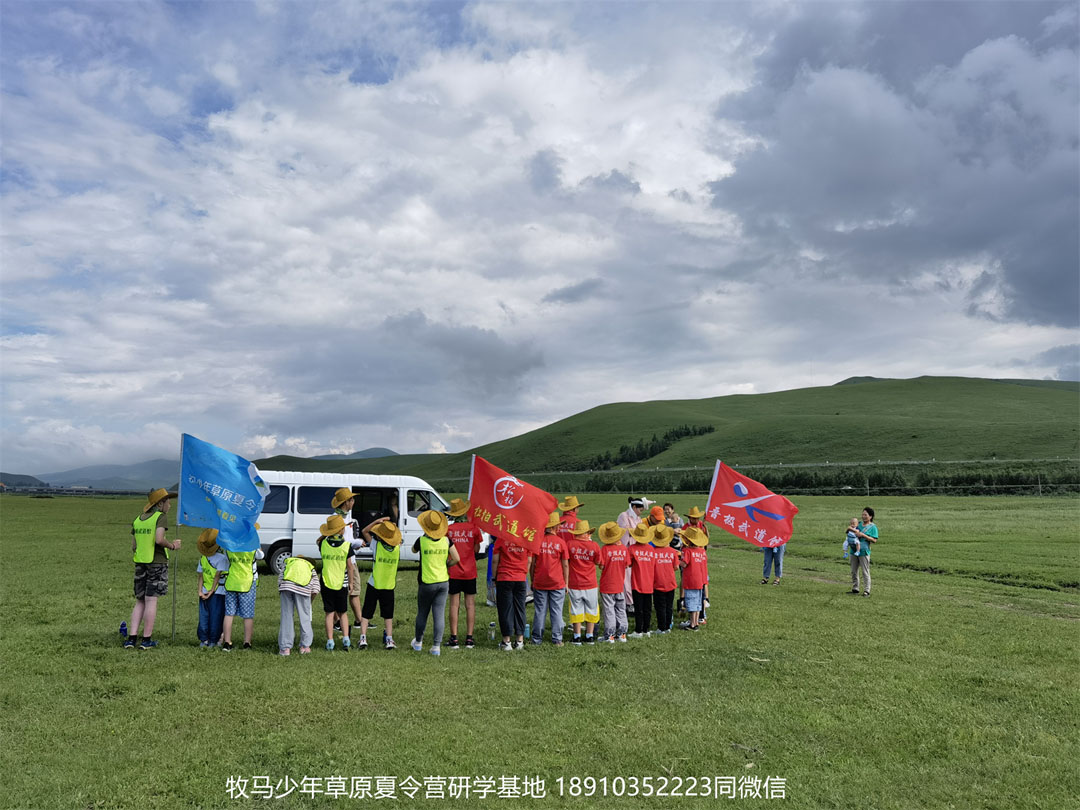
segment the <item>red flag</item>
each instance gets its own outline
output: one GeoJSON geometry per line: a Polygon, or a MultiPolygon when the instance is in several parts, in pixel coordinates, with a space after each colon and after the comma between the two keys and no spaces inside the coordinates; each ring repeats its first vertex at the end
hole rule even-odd
{"type": "Polygon", "coordinates": [[[531,542],[543,534],[551,512],[556,511],[558,502],[554,496],[511,475],[474,454],[469,488],[470,514],[472,522],[484,531],[499,537],[523,540],[531,542]]]}
{"type": "Polygon", "coordinates": [[[706,509],[705,520],[730,533],[760,547],[774,547],[784,544],[791,538],[793,531],[793,517],[799,510],[790,500],[769,490],[763,485],[739,473],[718,460],[706,509]]]}

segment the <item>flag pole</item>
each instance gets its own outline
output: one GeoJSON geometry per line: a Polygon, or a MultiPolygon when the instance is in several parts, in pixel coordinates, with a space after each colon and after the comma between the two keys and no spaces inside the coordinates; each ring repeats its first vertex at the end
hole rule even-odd
{"type": "MultiPolygon", "coordinates": [[[[179,550],[177,550],[176,560],[171,562],[172,568],[172,604],[171,639],[175,639],[176,619],[177,585],[176,581],[177,577],[178,558],[179,550]]],[[[181,488],[178,483],[177,492],[177,514],[176,512],[177,539],[182,539],[180,530],[181,524],[181,519],[183,514],[181,506],[180,493],[181,488]]],[[[184,457],[184,433],[181,436],[181,461],[184,457]]]]}

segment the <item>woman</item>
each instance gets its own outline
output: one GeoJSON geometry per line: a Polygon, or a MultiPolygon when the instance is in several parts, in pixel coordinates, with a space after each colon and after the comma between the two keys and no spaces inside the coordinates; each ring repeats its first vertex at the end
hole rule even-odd
{"type": "Polygon", "coordinates": [[[433,617],[433,642],[430,651],[433,656],[440,656],[445,619],[445,609],[449,588],[449,565],[456,565],[461,561],[457,551],[447,539],[449,525],[446,515],[434,510],[426,510],[416,518],[424,533],[413,545],[413,553],[420,553],[420,566],[418,572],[418,607],[414,637],[411,642],[412,649],[418,652],[422,650],[422,641],[429,614],[433,617]]]}
{"type": "Polygon", "coordinates": [[[860,522],[854,531],[855,536],[860,540],[859,548],[851,557],[851,593],[857,595],[860,591],[859,576],[860,572],[865,583],[865,588],[862,592],[863,597],[870,597],[871,591],[870,560],[870,544],[876,544],[879,538],[878,529],[873,521],[875,516],[874,508],[866,507],[862,513],[860,522]]]}

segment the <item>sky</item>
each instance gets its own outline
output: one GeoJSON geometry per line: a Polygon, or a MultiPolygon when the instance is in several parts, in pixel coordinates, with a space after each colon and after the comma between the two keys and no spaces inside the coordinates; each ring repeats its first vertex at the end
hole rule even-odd
{"type": "Polygon", "coordinates": [[[0,465],[9,474],[178,457],[184,431],[250,458],[349,452],[380,445],[402,453],[457,451],[509,437],[604,403],[748,394],[831,384],[854,375],[1080,379],[1080,195],[1077,2],[1005,2],[203,3],[9,2],[0,2],[0,465]]]}

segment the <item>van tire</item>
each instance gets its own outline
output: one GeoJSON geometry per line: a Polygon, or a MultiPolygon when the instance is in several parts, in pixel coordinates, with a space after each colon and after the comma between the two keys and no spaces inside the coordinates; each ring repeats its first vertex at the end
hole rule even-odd
{"type": "Polygon", "coordinates": [[[271,572],[276,575],[283,573],[286,559],[291,555],[291,546],[288,542],[283,541],[272,546],[269,552],[266,556],[266,563],[271,572]]]}

